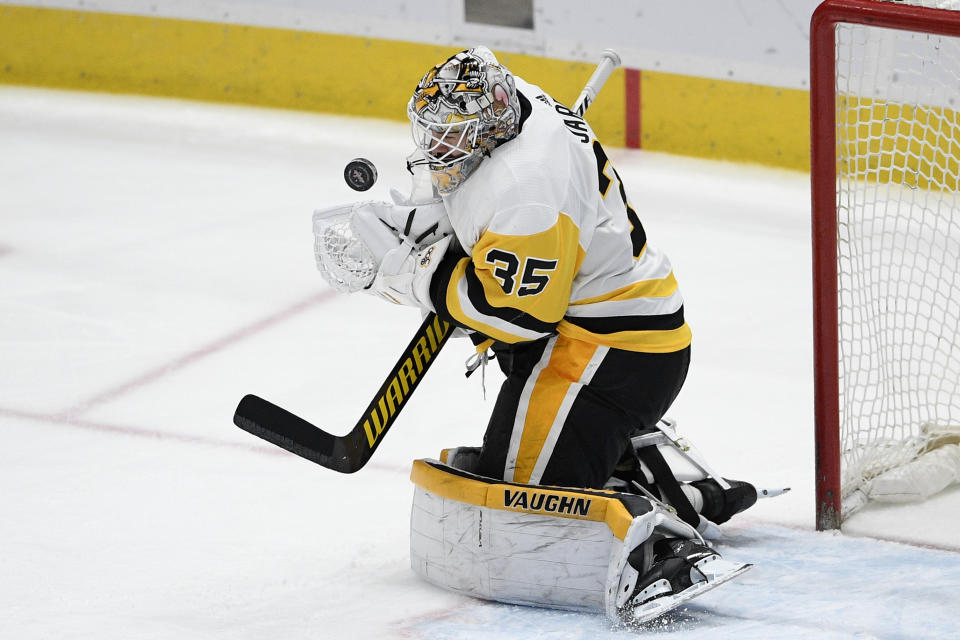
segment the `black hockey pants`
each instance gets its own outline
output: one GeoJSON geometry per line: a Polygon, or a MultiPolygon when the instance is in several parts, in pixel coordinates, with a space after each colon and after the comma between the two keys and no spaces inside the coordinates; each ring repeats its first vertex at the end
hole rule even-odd
{"type": "Polygon", "coordinates": [[[600,488],[611,476],[635,429],[654,426],[669,408],[683,386],[690,360],[690,348],[663,354],[633,352],[600,346],[556,335],[548,338],[513,346],[495,345],[494,350],[501,368],[507,377],[501,388],[485,434],[477,472],[485,476],[523,483],[590,488],[600,488]]]}

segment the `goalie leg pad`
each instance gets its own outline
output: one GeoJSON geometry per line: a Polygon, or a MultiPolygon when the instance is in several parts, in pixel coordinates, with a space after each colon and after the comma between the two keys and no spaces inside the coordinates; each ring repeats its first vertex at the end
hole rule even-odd
{"type": "MultiPolygon", "coordinates": [[[[411,477],[416,485],[411,520],[411,562],[414,572],[433,584],[466,595],[503,602],[602,613],[614,620],[636,620],[633,605],[640,604],[634,589],[642,575],[629,562],[631,553],[641,548],[650,558],[644,574],[655,568],[655,555],[646,541],[697,539],[695,530],[644,497],[631,494],[508,483],[478,476],[429,459],[415,461],[411,477]]],[[[657,591],[656,616],[681,603],[683,592],[657,591]]],[[[719,560],[719,555],[710,550],[710,557],[719,560]]]]}

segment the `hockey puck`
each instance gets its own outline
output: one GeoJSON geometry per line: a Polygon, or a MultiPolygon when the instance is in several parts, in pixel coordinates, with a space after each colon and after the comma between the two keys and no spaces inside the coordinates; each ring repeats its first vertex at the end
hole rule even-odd
{"type": "Polygon", "coordinates": [[[344,178],[348,186],[356,191],[365,191],[371,188],[377,180],[377,171],[374,165],[371,161],[364,158],[355,158],[346,164],[344,171],[344,178]]]}

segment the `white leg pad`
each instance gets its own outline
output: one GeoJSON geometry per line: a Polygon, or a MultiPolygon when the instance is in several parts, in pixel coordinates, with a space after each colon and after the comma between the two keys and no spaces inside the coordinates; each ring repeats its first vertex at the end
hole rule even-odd
{"type": "Polygon", "coordinates": [[[474,597],[510,603],[603,613],[616,620],[616,594],[629,552],[646,539],[657,527],[683,537],[697,536],[689,526],[639,495],[623,499],[615,492],[586,491],[505,483],[462,472],[432,460],[417,460],[411,476],[416,485],[411,516],[411,566],[424,579],[443,588],[474,597]]]}

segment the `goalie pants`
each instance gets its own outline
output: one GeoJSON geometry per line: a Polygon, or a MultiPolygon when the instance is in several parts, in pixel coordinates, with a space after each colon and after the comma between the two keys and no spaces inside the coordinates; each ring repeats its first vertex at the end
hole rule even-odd
{"type": "Polygon", "coordinates": [[[643,353],[620,350],[556,335],[536,341],[514,345],[497,345],[494,349],[501,368],[507,377],[502,386],[485,434],[477,472],[485,476],[520,483],[592,488],[601,488],[611,476],[617,463],[629,444],[629,436],[638,428],[653,427],[666,412],[680,391],[689,367],[690,347],[674,353],[643,353]]]}

